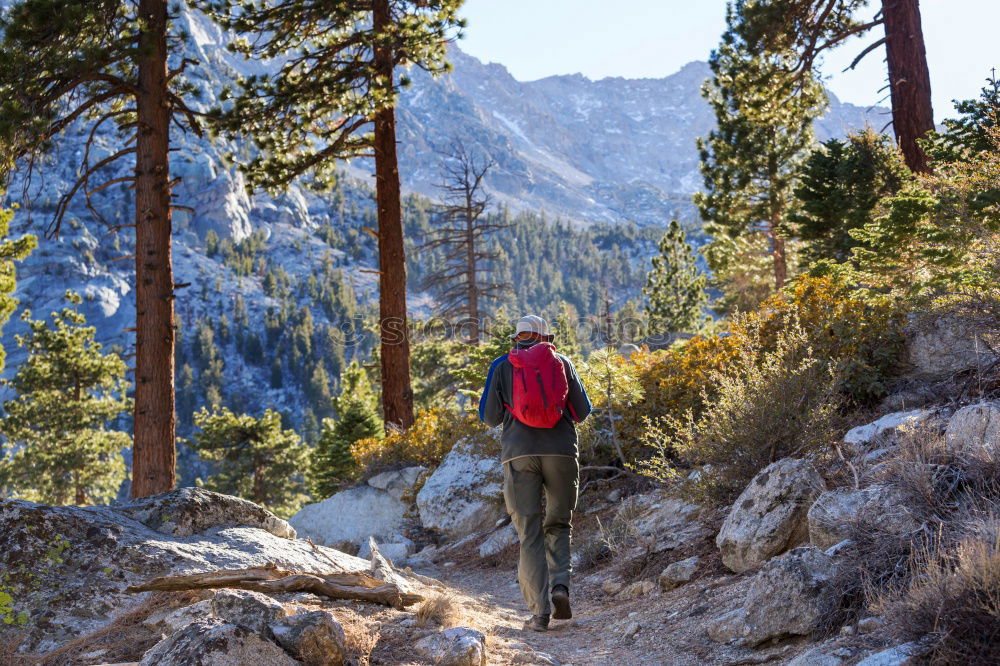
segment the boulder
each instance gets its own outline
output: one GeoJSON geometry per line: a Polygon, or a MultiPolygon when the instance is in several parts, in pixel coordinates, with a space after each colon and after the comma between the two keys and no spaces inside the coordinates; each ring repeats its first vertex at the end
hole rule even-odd
{"type": "MultiPolygon", "coordinates": [[[[413,541],[405,537],[397,535],[394,540],[381,543],[378,544],[378,548],[383,555],[394,562],[403,560],[413,553],[415,546],[413,541]]],[[[369,559],[371,555],[370,542],[363,543],[356,554],[359,558],[369,559]]]]}
{"type": "Polygon", "coordinates": [[[771,464],[757,475],[734,503],[716,539],[716,544],[721,550],[723,563],[734,572],[742,572],[759,566],[775,556],[808,540],[807,512],[813,501],[825,488],[824,481],[811,461],[787,458],[771,464]]]}
{"type": "Polygon", "coordinates": [[[820,645],[809,650],[801,654],[788,662],[787,666],[840,666],[846,663],[844,658],[832,653],[828,652],[830,646],[820,645]]]}
{"type": "Polygon", "coordinates": [[[902,534],[918,527],[905,505],[897,489],[886,485],[875,485],[857,490],[850,488],[840,488],[825,492],[819,496],[809,509],[807,516],[810,544],[824,551],[850,537],[851,524],[862,519],[877,519],[880,526],[891,533],[902,534]]]}
{"type": "Polygon", "coordinates": [[[145,654],[139,666],[189,666],[193,664],[202,664],[206,666],[244,666],[249,663],[258,666],[294,666],[299,663],[277,645],[255,632],[243,627],[210,618],[193,623],[159,642],[145,654]]]}
{"type": "Polygon", "coordinates": [[[384,490],[365,485],[339,492],[320,502],[306,505],[289,520],[302,538],[309,538],[327,546],[349,541],[363,547],[371,536],[389,543],[401,535],[404,529],[407,506],[384,490]]]}
{"type": "Polygon", "coordinates": [[[621,506],[618,513],[630,512],[636,515],[631,520],[634,529],[643,540],[653,544],[653,552],[660,552],[677,548],[684,545],[710,537],[712,532],[698,518],[703,510],[701,506],[683,501],[659,491],[634,496],[621,506]]]}
{"type": "Polygon", "coordinates": [[[914,664],[921,663],[920,657],[927,651],[914,642],[901,645],[880,651],[870,655],[864,659],[858,662],[856,666],[908,666],[914,664]]]}
{"type": "Polygon", "coordinates": [[[834,602],[833,577],[835,573],[835,559],[812,547],[801,547],[793,550],[767,563],[755,576],[746,593],[742,610],[744,626],[740,632],[741,643],[755,646],[773,638],[779,638],[791,635],[808,635],[817,629],[822,618],[831,609],[834,602]]]}
{"type": "Polygon", "coordinates": [[[474,440],[468,438],[459,441],[425,482],[417,496],[417,505],[421,521],[424,527],[438,530],[453,538],[459,537],[490,528],[504,515],[502,492],[502,469],[495,456],[482,454],[478,451],[474,440]]]}
{"type": "Polygon", "coordinates": [[[933,421],[936,415],[935,410],[923,409],[890,413],[871,423],[853,428],[847,432],[843,439],[844,443],[860,447],[864,447],[877,442],[889,443],[905,431],[919,428],[933,421]]]}
{"type": "Polygon", "coordinates": [[[479,556],[483,558],[496,554],[508,547],[518,542],[518,537],[515,529],[512,524],[507,524],[497,530],[486,539],[479,547],[479,556]]]}
{"type": "Polygon", "coordinates": [[[736,608],[708,622],[707,627],[707,634],[710,639],[719,643],[728,643],[742,640],[747,634],[749,630],[746,621],[746,611],[742,608],[736,608]]]}
{"type": "Polygon", "coordinates": [[[211,599],[211,610],[214,615],[226,622],[244,627],[258,633],[265,633],[270,625],[286,616],[286,611],[282,605],[267,595],[249,590],[222,589],[211,599]]]}
{"type": "Polygon", "coordinates": [[[120,507],[50,506],[15,500],[0,500],[0,570],[6,574],[6,590],[13,598],[13,611],[26,614],[27,624],[11,629],[0,624],[0,635],[15,628],[22,636],[21,651],[44,652],[67,640],[96,631],[144,602],[148,595],[125,593],[125,588],[159,576],[194,573],[224,568],[248,568],[272,563],[281,568],[308,572],[355,571],[368,569],[369,563],[340,552],[274,534],[283,532],[277,519],[263,511],[248,511],[243,500],[202,490],[179,489],[120,507]],[[140,517],[171,533],[161,532],[140,521],[140,517]],[[252,526],[237,526],[242,519],[250,519],[252,526]],[[186,535],[177,534],[197,529],[205,530],[186,535]],[[150,504],[157,510],[136,509],[150,504]]]}
{"type": "Polygon", "coordinates": [[[906,344],[906,359],[912,368],[912,374],[929,380],[946,379],[957,373],[979,368],[983,368],[993,361],[995,357],[987,351],[985,346],[967,326],[953,318],[943,317],[933,321],[910,325],[905,332],[906,344]]]}
{"type": "Polygon", "coordinates": [[[972,453],[984,448],[990,452],[997,452],[1000,448],[1000,402],[985,401],[977,404],[967,406],[957,411],[949,420],[945,433],[946,442],[950,449],[972,453]]]}
{"type": "Polygon", "coordinates": [[[403,469],[383,472],[368,479],[367,484],[372,487],[384,491],[397,500],[404,501],[404,495],[413,489],[422,474],[426,472],[428,468],[421,466],[411,466],[403,469]]]}
{"type": "Polygon", "coordinates": [[[650,596],[656,589],[656,584],[650,580],[641,580],[630,583],[621,590],[618,595],[619,597],[630,600],[644,598],[650,596]]]}
{"type": "Polygon", "coordinates": [[[271,625],[271,631],[277,642],[291,655],[307,666],[338,666],[344,663],[346,651],[346,639],[344,629],[328,611],[315,610],[284,618],[271,625]]]}
{"type": "Polygon", "coordinates": [[[416,652],[437,666],[485,666],[487,662],[485,636],[481,631],[463,627],[456,627],[445,631],[437,632],[419,640],[413,646],[416,652]]]}
{"type": "Polygon", "coordinates": [[[191,624],[212,615],[212,602],[209,598],[180,608],[168,608],[152,614],[143,620],[142,624],[147,627],[162,634],[167,635],[177,632],[191,624]]]}
{"type": "Polygon", "coordinates": [[[668,591],[677,587],[693,579],[699,564],[699,556],[693,556],[688,558],[672,563],[663,570],[658,579],[660,587],[663,591],[668,591]]]}

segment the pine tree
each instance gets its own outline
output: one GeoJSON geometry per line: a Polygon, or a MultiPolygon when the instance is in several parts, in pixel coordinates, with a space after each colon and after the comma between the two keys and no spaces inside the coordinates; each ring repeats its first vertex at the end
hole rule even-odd
{"type": "MultiPolygon", "coordinates": [[[[16,308],[19,301],[14,296],[16,289],[16,262],[21,261],[27,257],[37,245],[36,237],[28,234],[17,239],[10,239],[10,225],[15,211],[0,207],[0,331],[8,321],[16,308]]],[[[5,368],[6,356],[5,350],[0,345],[0,372],[5,368]]],[[[0,188],[0,201],[5,193],[0,188]]],[[[4,173],[0,171],[0,183],[4,173]]]]}
{"type": "Polygon", "coordinates": [[[249,59],[284,59],[284,66],[272,77],[252,76],[240,82],[240,91],[219,117],[219,125],[224,131],[253,137],[261,151],[248,166],[251,182],[277,189],[307,172],[329,187],[336,160],[374,152],[379,229],[372,231],[378,241],[382,396],[385,421],[406,428],[414,421],[407,326],[406,272],[394,107],[399,87],[408,83],[404,77],[397,82],[395,68],[409,62],[433,73],[446,71],[445,47],[450,31],[461,25],[456,12],[462,0],[307,0],[280,4],[280,11],[268,0],[203,0],[196,3],[239,36],[230,46],[249,59]],[[374,135],[362,134],[371,125],[374,135]]]}
{"type": "Polygon", "coordinates": [[[876,205],[881,198],[895,195],[907,181],[909,173],[896,146],[888,138],[868,129],[859,134],[851,134],[846,141],[831,139],[812,152],[803,166],[795,194],[802,207],[791,218],[802,241],[804,258],[812,262],[828,259],[837,262],[848,261],[852,249],[860,243],[852,233],[871,221],[876,205]]]}
{"type": "Polygon", "coordinates": [[[351,454],[351,446],[360,439],[381,436],[382,428],[378,415],[377,400],[364,369],[357,361],[352,361],[341,376],[341,390],[335,402],[337,419],[323,419],[319,440],[310,457],[309,472],[310,490],[314,498],[326,498],[338,491],[345,482],[351,480],[357,474],[357,466],[351,454]]]}
{"type": "Polygon", "coordinates": [[[169,70],[168,55],[184,38],[169,27],[168,0],[22,0],[5,12],[0,29],[0,163],[7,168],[23,157],[29,166],[43,162],[34,158],[52,144],[53,138],[76,122],[87,122],[91,129],[79,170],[80,176],[59,199],[49,234],[56,235],[72,202],[82,192],[91,213],[103,220],[92,199],[110,184],[131,183],[135,192],[134,224],[119,225],[104,221],[114,231],[133,226],[135,235],[135,390],[132,495],[139,497],[172,489],[175,480],[174,345],[174,312],[175,288],[171,256],[171,179],[169,159],[171,123],[199,130],[196,114],[184,103],[194,90],[181,76],[191,61],[184,60],[169,70]],[[118,128],[119,145],[91,151],[99,128],[107,122],[118,128]],[[135,169],[131,176],[103,178],[113,164],[132,155],[135,169]]]}
{"type": "MultiPolygon", "coordinates": [[[[707,232],[714,236],[727,235],[733,238],[746,235],[762,235],[766,237],[773,266],[774,287],[781,290],[788,276],[788,259],[786,253],[787,222],[797,170],[813,140],[812,124],[826,106],[824,91],[810,70],[792,94],[782,95],[780,76],[795,58],[790,52],[752,53],[740,31],[745,20],[742,1],[727,7],[727,29],[718,48],[709,59],[713,77],[702,90],[713,109],[718,127],[698,142],[705,190],[694,197],[707,232]]],[[[710,265],[711,270],[726,270],[726,265],[710,265]]],[[[728,255],[716,253],[718,259],[729,259],[728,255]]]]}
{"type": "Polygon", "coordinates": [[[0,429],[8,440],[7,449],[0,463],[0,486],[28,499],[53,504],[103,503],[114,499],[126,474],[122,451],[132,443],[126,433],[108,429],[108,423],[118,419],[131,405],[126,397],[125,364],[117,354],[104,354],[101,345],[94,341],[95,328],[85,326],[85,317],[74,308],[81,302],[79,295],[67,291],[68,307],[51,315],[52,324],[31,320],[28,310],[21,317],[30,327],[29,334],[15,338],[29,355],[14,377],[4,383],[16,391],[17,397],[4,403],[6,415],[0,422],[0,429]]]}
{"type": "Polygon", "coordinates": [[[695,332],[700,326],[704,318],[704,309],[708,300],[706,290],[707,278],[697,265],[696,252],[687,241],[685,232],[677,220],[672,220],[668,229],[659,243],[659,255],[652,258],[652,268],[648,275],[644,293],[648,300],[646,308],[651,334],[666,334],[678,332],[695,332]]]}
{"type": "Polygon", "coordinates": [[[919,141],[934,129],[930,79],[923,36],[919,0],[880,0],[881,10],[871,21],[861,21],[858,16],[869,4],[869,0],[736,0],[736,8],[745,17],[737,30],[754,53],[794,51],[796,56],[770,83],[786,78],[799,82],[808,81],[816,74],[823,53],[841,45],[850,38],[866,34],[879,25],[883,26],[884,36],[863,49],[848,68],[853,69],[865,56],[884,46],[892,110],[893,128],[907,165],[913,172],[928,172],[930,163],[919,141]]]}
{"type": "Polygon", "coordinates": [[[190,443],[203,459],[215,463],[215,472],[203,485],[208,489],[245,498],[263,506],[283,517],[291,516],[307,499],[302,473],[308,461],[309,450],[294,431],[282,429],[281,414],[269,409],[259,418],[244,414],[235,414],[227,408],[217,408],[210,412],[204,408],[195,414],[194,421],[199,430],[190,443]]]}

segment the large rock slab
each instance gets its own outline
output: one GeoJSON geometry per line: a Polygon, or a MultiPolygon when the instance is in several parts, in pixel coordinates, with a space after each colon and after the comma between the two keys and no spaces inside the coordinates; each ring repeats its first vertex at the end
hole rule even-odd
{"type": "Polygon", "coordinates": [[[280,620],[285,617],[287,613],[281,603],[262,593],[248,590],[230,589],[222,589],[211,600],[211,610],[214,615],[226,622],[247,628],[257,633],[265,633],[271,624],[280,620]]]}
{"type": "Polygon", "coordinates": [[[817,629],[822,618],[832,607],[834,600],[832,581],[835,571],[835,559],[813,547],[798,548],[770,561],[756,574],[744,598],[743,606],[715,619],[708,627],[709,637],[718,642],[736,642],[743,645],[755,646],[768,640],[795,635],[808,635],[817,629]]]}
{"type": "Polygon", "coordinates": [[[825,550],[850,537],[851,525],[861,520],[877,520],[880,527],[893,534],[903,534],[919,527],[907,509],[898,490],[886,485],[873,485],[857,490],[850,488],[840,488],[825,492],[817,498],[809,510],[807,516],[810,543],[821,550],[825,550]]]}
{"type": "Polygon", "coordinates": [[[408,506],[384,490],[364,485],[339,492],[323,501],[306,505],[288,520],[302,538],[310,538],[315,542],[330,546],[348,542],[361,546],[373,537],[381,541],[394,542],[401,536],[405,526],[405,514],[408,506]]]}
{"type": "Polygon", "coordinates": [[[212,528],[228,526],[242,526],[259,528],[279,537],[294,539],[297,535],[289,523],[256,504],[247,500],[194,487],[186,487],[115,506],[116,511],[150,528],[169,536],[185,537],[204,532],[212,528]]]}
{"type": "Polygon", "coordinates": [[[300,664],[280,647],[250,629],[211,618],[192,623],[180,631],[167,637],[148,651],[139,666],[244,666],[251,664],[258,666],[293,666],[300,664]]]}
{"type": "Polygon", "coordinates": [[[384,491],[397,500],[404,501],[405,495],[413,489],[422,474],[428,471],[426,467],[420,466],[414,466],[396,470],[383,472],[368,479],[367,484],[372,487],[384,491]]]}
{"type": "Polygon", "coordinates": [[[905,332],[906,344],[906,359],[913,370],[912,374],[929,379],[945,379],[964,371],[984,368],[994,360],[994,356],[988,352],[987,348],[967,326],[952,318],[943,317],[933,321],[910,325],[905,332]]]}
{"type": "Polygon", "coordinates": [[[236,498],[200,490],[194,493],[181,489],[147,499],[157,511],[136,510],[136,502],[122,507],[56,507],[15,500],[0,500],[0,570],[6,574],[6,590],[13,598],[13,610],[27,617],[24,627],[0,627],[0,633],[17,630],[23,637],[20,650],[32,652],[48,650],[66,640],[95,631],[141,604],[149,594],[126,594],[125,588],[158,576],[193,573],[225,568],[247,568],[273,563],[281,568],[312,572],[368,570],[370,563],[321,546],[312,546],[303,540],[285,538],[259,526],[270,523],[266,516],[253,527],[233,526],[249,514],[236,498]],[[186,536],[161,532],[134,518],[156,515],[155,525],[184,525],[206,529],[186,536]],[[183,516],[214,516],[211,520],[187,521],[183,516]],[[237,512],[229,517],[225,507],[236,507],[237,512]],[[189,500],[198,503],[197,511],[188,506],[189,500]]]}
{"type": "Polygon", "coordinates": [[[463,439],[458,442],[424,484],[417,496],[417,505],[421,521],[424,527],[438,530],[452,537],[461,537],[471,533],[493,527],[498,519],[504,515],[502,492],[503,469],[494,456],[479,453],[473,439],[463,439]]]}
{"type": "Polygon", "coordinates": [[[825,490],[825,482],[811,461],[787,458],[771,464],[757,475],[734,503],[716,539],[724,565],[735,572],[743,572],[758,567],[777,555],[808,540],[807,512],[814,499],[825,490]]]}
{"type": "Polygon", "coordinates": [[[843,439],[845,443],[860,447],[877,443],[890,444],[903,432],[915,430],[932,422],[935,418],[936,411],[928,409],[917,409],[908,411],[894,412],[886,415],[871,423],[853,428],[846,433],[843,439]]]}
{"type": "Polygon", "coordinates": [[[1000,402],[990,401],[985,401],[977,404],[967,406],[957,411],[949,420],[945,433],[946,442],[949,448],[956,451],[971,453],[985,449],[990,452],[996,452],[1000,447],[1000,402]]]}

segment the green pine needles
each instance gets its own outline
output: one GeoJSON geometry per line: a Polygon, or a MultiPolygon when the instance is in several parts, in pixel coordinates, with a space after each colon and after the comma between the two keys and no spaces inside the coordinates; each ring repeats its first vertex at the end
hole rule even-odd
{"type": "Polygon", "coordinates": [[[648,299],[646,310],[650,332],[654,334],[666,334],[678,332],[696,332],[705,319],[704,310],[708,300],[706,291],[707,277],[697,266],[697,258],[695,250],[686,240],[685,232],[677,220],[672,220],[668,229],[659,243],[659,255],[652,258],[652,269],[648,275],[644,293],[648,299]]]}
{"type": "Polygon", "coordinates": [[[8,438],[0,465],[0,487],[26,499],[52,504],[76,504],[105,503],[115,498],[127,472],[121,452],[132,444],[129,435],[107,427],[131,408],[131,401],[126,397],[125,362],[116,354],[103,352],[102,346],[94,340],[95,328],[86,326],[85,316],[76,309],[82,300],[77,293],[66,292],[67,307],[51,315],[51,323],[30,320],[31,312],[26,310],[21,317],[31,327],[28,334],[16,337],[18,344],[29,353],[15,376],[5,384],[17,392],[17,397],[4,403],[5,416],[0,423],[0,431],[8,438]]]}
{"type": "Polygon", "coordinates": [[[252,185],[277,189],[305,173],[312,173],[317,181],[330,185],[335,181],[335,160],[371,154],[370,122],[379,111],[394,106],[399,87],[408,84],[406,77],[390,82],[377,71],[376,48],[390,45],[394,66],[415,65],[433,73],[447,72],[446,45],[451,32],[464,24],[456,15],[462,0],[390,0],[389,5],[391,20],[389,31],[378,31],[373,27],[372,14],[375,3],[370,0],[305,0],[276,4],[268,0],[192,0],[188,3],[205,11],[222,26],[238,35],[229,46],[230,50],[251,60],[282,59],[283,65],[274,75],[253,75],[238,81],[236,89],[224,93],[223,108],[214,113],[218,129],[227,134],[252,137],[259,151],[244,167],[252,185]]]}
{"type": "Polygon", "coordinates": [[[335,402],[337,419],[323,419],[319,440],[310,457],[309,487],[314,498],[321,499],[328,497],[342,488],[344,484],[357,477],[359,468],[351,453],[351,447],[357,440],[382,436],[383,429],[378,410],[378,401],[364,368],[355,360],[345,370],[341,378],[341,391],[335,402]]]}
{"type": "Polygon", "coordinates": [[[213,491],[242,497],[265,507],[281,517],[287,517],[295,513],[307,499],[303,475],[308,459],[308,448],[294,431],[282,429],[281,414],[269,409],[259,418],[244,414],[237,414],[222,406],[209,411],[203,407],[194,417],[194,423],[200,430],[189,443],[198,453],[201,458],[215,463],[215,474],[199,485],[213,491]]]}

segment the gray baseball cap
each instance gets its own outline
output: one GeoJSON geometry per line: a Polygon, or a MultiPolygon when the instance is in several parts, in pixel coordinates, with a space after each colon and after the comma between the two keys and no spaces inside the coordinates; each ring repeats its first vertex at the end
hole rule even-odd
{"type": "Polygon", "coordinates": [[[523,317],[517,322],[516,331],[509,339],[514,340],[520,333],[529,332],[535,333],[548,338],[552,337],[549,331],[546,321],[542,318],[536,315],[528,315],[523,317]]]}

